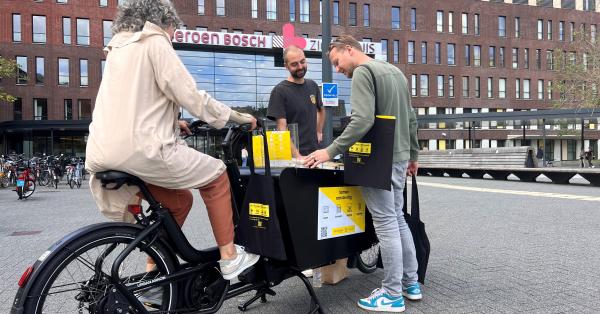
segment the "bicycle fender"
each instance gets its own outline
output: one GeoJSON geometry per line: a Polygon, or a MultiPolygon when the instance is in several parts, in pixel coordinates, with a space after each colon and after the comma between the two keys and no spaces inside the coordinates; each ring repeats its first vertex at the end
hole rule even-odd
{"type": "MultiPolygon", "coordinates": [[[[128,231],[138,232],[144,229],[142,226],[136,224],[117,222],[106,222],[85,226],[68,234],[53,244],[37,259],[33,265],[33,270],[25,286],[18,289],[11,310],[10,314],[22,314],[25,299],[22,297],[28,295],[32,285],[36,280],[40,273],[42,273],[48,263],[56,254],[69,245],[80,238],[83,234],[94,233],[109,228],[113,228],[117,227],[130,230],[128,231]]],[[[165,248],[169,250],[172,256],[176,256],[169,245],[163,243],[165,248]]],[[[159,238],[157,241],[163,242],[159,238]]]]}

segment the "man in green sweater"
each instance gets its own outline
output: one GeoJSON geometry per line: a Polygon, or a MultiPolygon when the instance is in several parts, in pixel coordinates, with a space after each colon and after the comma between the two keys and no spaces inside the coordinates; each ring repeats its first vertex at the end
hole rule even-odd
{"type": "Polygon", "coordinates": [[[351,121],[340,136],[328,147],[309,154],[304,164],[309,167],[315,167],[334,156],[347,151],[349,147],[362,138],[373,126],[375,115],[394,116],[396,120],[392,167],[390,171],[392,176],[392,187],[391,191],[367,187],[362,187],[362,193],[373,220],[374,227],[379,240],[384,268],[384,277],[381,287],[374,290],[370,296],[358,301],[358,306],[364,309],[374,311],[402,312],[405,308],[403,296],[410,300],[418,300],[422,298],[420,287],[417,281],[417,263],[412,235],[402,213],[403,201],[403,191],[407,175],[417,175],[418,142],[416,136],[417,124],[415,114],[410,102],[410,97],[406,78],[400,70],[387,62],[375,60],[364,54],[358,41],[347,35],[343,35],[329,45],[328,56],[337,72],[342,73],[352,79],[351,88],[351,102],[352,108],[351,121]],[[375,82],[369,71],[366,67],[370,69],[375,77],[375,82]]]}

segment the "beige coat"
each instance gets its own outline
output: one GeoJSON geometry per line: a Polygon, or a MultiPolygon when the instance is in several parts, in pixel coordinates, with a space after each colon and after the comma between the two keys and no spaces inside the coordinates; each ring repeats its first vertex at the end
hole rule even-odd
{"type": "MultiPolygon", "coordinates": [[[[115,35],[106,48],[108,52],[103,77],[96,100],[86,151],[86,169],[91,173],[109,170],[120,170],[137,176],[148,183],[173,189],[192,188],[204,186],[225,172],[225,166],[222,161],[189,148],[179,137],[177,118],[181,106],[200,119],[218,128],[222,128],[229,119],[232,112],[230,108],[214,99],[204,91],[197,89],[195,81],[184,66],[173,48],[168,35],[157,25],[147,22],[141,32],[122,32],[115,35]]],[[[92,176],[90,185],[93,196],[104,215],[113,220],[131,220],[125,209],[137,190],[127,186],[114,192],[101,188],[100,182],[92,176]]]]}

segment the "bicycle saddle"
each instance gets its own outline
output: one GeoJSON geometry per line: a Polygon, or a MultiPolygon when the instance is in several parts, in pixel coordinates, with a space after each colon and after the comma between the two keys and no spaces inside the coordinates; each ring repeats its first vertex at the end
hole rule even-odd
{"type": "Polygon", "coordinates": [[[140,185],[144,182],[137,177],[124,172],[118,171],[110,170],[96,173],[96,178],[100,180],[103,187],[107,188],[107,184],[115,184],[117,185],[108,189],[116,189],[120,188],[123,184],[127,183],[129,185],[140,185]]]}

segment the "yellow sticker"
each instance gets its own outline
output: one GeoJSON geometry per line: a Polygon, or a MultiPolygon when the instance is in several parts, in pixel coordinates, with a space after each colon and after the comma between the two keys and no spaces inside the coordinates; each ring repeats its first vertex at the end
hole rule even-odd
{"type": "Polygon", "coordinates": [[[356,143],[349,148],[349,152],[355,153],[366,154],[371,154],[371,143],[356,142],[356,143]]]}
{"type": "Polygon", "coordinates": [[[332,236],[336,236],[341,235],[353,233],[355,232],[355,226],[353,225],[349,225],[351,226],[347,226],[332,228],[332,236]]]}
{"type": "Polygon", "coordinates": [[[249,214],[252,216],[260,216],[264,217],[269,218],[269,205],[257,203],[249,203],[249,214]]]}
{"type": "Polygon", "coordinates": [[[376,118],[385,119],[394,119],[395,121],[396,117],[394,116],[380,115],[376,115],[376,118]]]}

